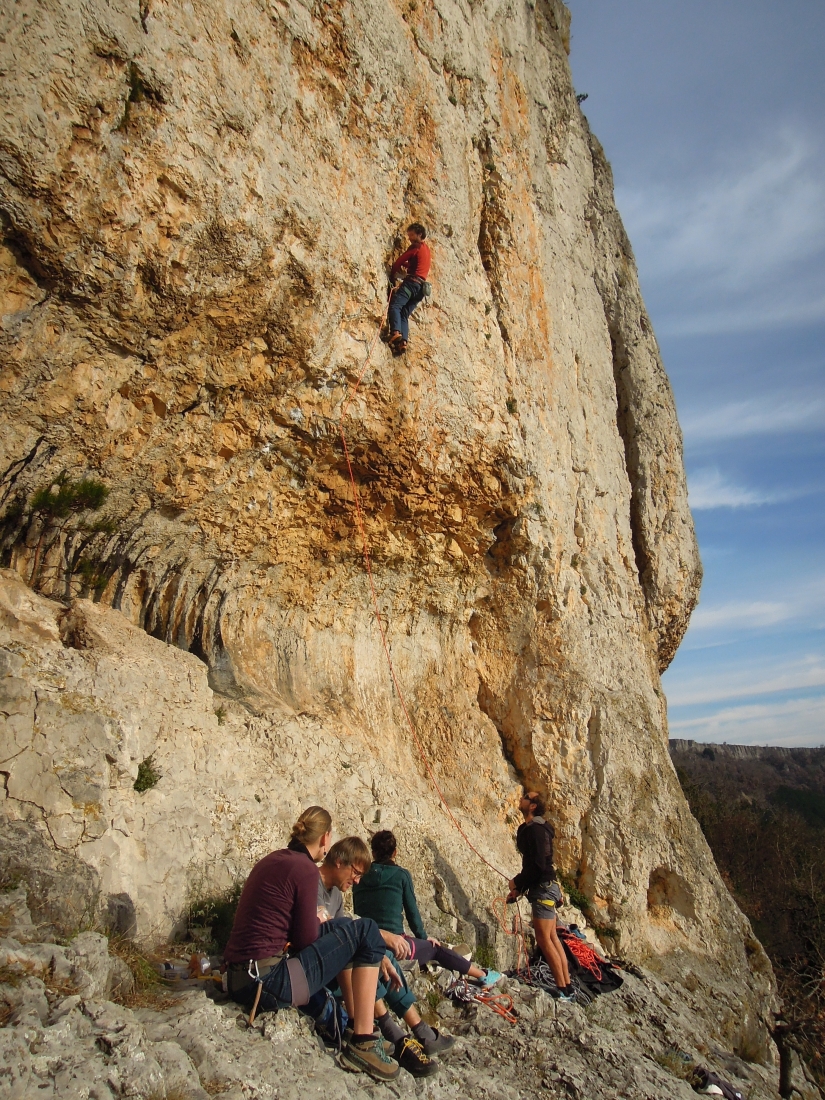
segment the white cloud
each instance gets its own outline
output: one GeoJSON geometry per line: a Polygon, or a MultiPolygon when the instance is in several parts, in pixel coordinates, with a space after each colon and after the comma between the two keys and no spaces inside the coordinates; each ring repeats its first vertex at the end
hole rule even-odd
{"type": "Polygon", "coordinates": [[[800,609],[798,605],[792,601],[764,600],[736,601],[704,607],[699,606],[692,616],[689,630],[695,633],[702,630],[740,628],[761,628],[788,621],[796,617],[800,609]]]}
{"type": "Polygon", "coordinates": [[[689,676],[673,673],[665,676],[664,683],[669,707],[709,705],[732,699],[794,691],[825,686],[825,659],[818,655],[808,655],[791,661],[763,663],[754,662],[743,668],[723,667],[719,672],[707,671],[689,676]]]}
{"type": "Polygon", "coordinates": [[[689,649],[690,642],[700,635],[702,642],[708,642],[707,634],[714,631],[718,637],[709,640],[724,641],[723,632],[740,632],[744,630],[760,630],[781,624],[803,623],[809,628],[821,629],[825,624],[825,576],[798,574],[792,583],[784,583],[778,597],[748,600],[733,600],[721,603],[701,603],[692,615],[687,638],[689,649]]]}
{"type": "Polygon", "coordinates": [[[707,510],[726,507],[734,508],[760,505],[773,502],[779,498],[768,495],[760,494],[753,490],[738,486],[726,480],[717,469],[709,468],[699,470],[688,476],[689,502],[693,510],[707,510]]]}
{"type": "Polygon", "coordinates": [[[692,444],[758,435],[779,434],[790,431],[807,431],[825,428],[825,400],[819,397],[801,396],[789,399],[777,394],[764,394],[759,397],[725,404],[693,415],[689,413],[680,418],[685,438],[692,444]]]}
{"type": "Polygon", "coordinates": [[[657,327],[673,334],[731,331],[764,327],[771,324],[819,321],[825,316],[825,276],[821,259],[825,253],[825,151],[819,138],[787,127],[772,135],[754,152],[732,151],[729,161],[714,174],[696,175],[666,186],[654,183],[644,189],[617,191],[617,200],[636,252],[643,284],[659,302],[657,327]]]}
{"type": "Polygon", "coordinates": [[[671,736],[718,743],[764,745],[807,746],[825,745],[825,696],[817,696],[769,704],[755,704],[725,708],[705,717],[671,721],[669,727],[671,736]]]}

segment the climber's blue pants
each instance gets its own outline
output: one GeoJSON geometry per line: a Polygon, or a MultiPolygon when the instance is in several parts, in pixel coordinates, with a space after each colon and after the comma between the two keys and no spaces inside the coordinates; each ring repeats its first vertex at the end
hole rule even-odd
{"type": "Polygon", "coordinates": [[[388,323],[390,332],[400,332],[406,342],[409,338],[409,317],[424,297],[424,287],[422,283],[412,279],[405,279],[401,285],[394,291],[390,303],[388,313],[388,323]]]}

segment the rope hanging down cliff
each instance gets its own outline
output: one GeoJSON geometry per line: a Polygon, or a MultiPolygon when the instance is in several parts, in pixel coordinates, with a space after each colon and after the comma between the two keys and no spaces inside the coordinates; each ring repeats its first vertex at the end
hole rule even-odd
{"type": "Polygon", "coordinates": [[[345,431],[345,420],[350,406],[356,395],[370,362],[382,328],[386,320],[392,299],[392,292],[381,322],[369,346],[364,364],[343,405],[339,425],[342,444],[352,489],[357,523],[361,538],[363,554],[375,617],[389,671],[408,727],[428,776],[451,822],[472,852],[489,868],[507,881],[509,877],[487,860],[472,843],[452,811],[440,788],[423,745],[412,721],[401,686],[392,661],[385,627],[381,617],[371,563],[370,548],[364,518],[345,431]]]}

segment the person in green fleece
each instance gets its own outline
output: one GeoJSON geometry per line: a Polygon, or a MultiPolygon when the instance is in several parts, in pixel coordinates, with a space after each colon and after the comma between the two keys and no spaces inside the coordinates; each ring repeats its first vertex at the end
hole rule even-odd
{"type": "MultiPolygon", "coordinates": [[[[398,959],[414,959],[422,967],[433,961],[446,969],[453,970],[489,988],[502,978],[496,971],[482,969],[426,934],[416,899],[411,874],[396,864],[397,840],[390,830],[381,830],[371,837],[373,860],[371,868],[353,888],[353,906],[357,915],[374,919],[381,929],[387,944],[391,938],[385,933],[392,933],[397,939],[389,945],[398,959]],[[404,915],[413,934],[404,932],[404,915]]],[[[385,1002],[408,1023],[428,1055],[447,1050],[455,1043],[453,1037],[441,1035],[423,1021],[405,991],[388,991],[385,1002]]],[[[376,1006],[376,1021],[386,1039],[397,1040],[396,1031],[401,1031],[391,1018],[385,1005],[379,1001],[376,1006]]]]}

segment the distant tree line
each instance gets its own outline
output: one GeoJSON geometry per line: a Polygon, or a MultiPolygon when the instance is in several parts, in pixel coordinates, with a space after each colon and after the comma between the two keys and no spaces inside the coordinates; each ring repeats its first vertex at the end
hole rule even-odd
{"type": "Polygon", "coordinates": [[[820,1085],[825,1085],[825,788],[825,768],[814,766],[789,768],[785,759],[769,771],[771,756],[762,756],[754,767],[708,748],[703,753],[673,753],[681,785],[714,855],[723,878],[741,909],[750,919],[773,964],[783,1002],[783,1016],[777,1037],[795,1047],[804,1057],[820,1085]]]}

